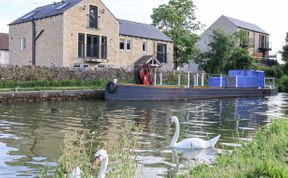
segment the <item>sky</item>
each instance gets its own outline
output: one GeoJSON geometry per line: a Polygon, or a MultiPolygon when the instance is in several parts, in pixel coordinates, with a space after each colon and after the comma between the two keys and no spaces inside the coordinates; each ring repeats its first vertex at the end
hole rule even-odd
{"type": "MultiPolygon", "coordinates": [[[[195,0],[193,1],[197,8],[196,13],[196,19],[206,26],[202,31],[196,33],[200,34],[222,15],[224,15],[255,24],[271,35],[269,40],[272,44],[272,53],[275,53],[280,50],[285,43],[286,32],[288,32],[288,24],[286,20],[286,15],[288,8],[288,0],[213,0],[195,0]]],[[[150,24],[152,21],[150,17],[152,13],[152,9],[157,7],[162,4],[168,3],[169,0],[101,0],[112,12],[117,18],[141,22],[150,24]]],[[[0,32],[8,32],[7,24],[35,8],[35,7],[45,5],[60,0],[0,0],[0,32]]]]}

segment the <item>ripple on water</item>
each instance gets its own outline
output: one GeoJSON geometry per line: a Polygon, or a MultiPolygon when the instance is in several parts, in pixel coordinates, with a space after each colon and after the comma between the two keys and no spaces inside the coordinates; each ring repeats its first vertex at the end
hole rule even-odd
{"type": "Polygon", "coordinates": [[[111,144],[117,144],[119,141],[118,137],[123,127],[127,127],[132,124],[139,124],[143,126],[143,132],[139,134],[137,150],[131,150],[138,154],[136,160],[143,166],[144,177],[175,177],[179,171],[187,170],[191,165],[199,164],[204,161],[211,163],[217,156],[219,149],[212,153],[202,152],[190,152],[178,150],[175,153],[167,148],[173,136],[175,129],[168,126],[168,118],[175,114],[179,119],[181,128],[180,135],[180,139],[192,137],[207,139],[220,134],[221,138],[216,146],[221,147],[225,146],[231,150],[236,147],[241,146],[238,142],[248,142],[252,140],[258,127],[262,126],[270,122],[276,116],[282,116],[288,109],[288,95],[279,94],[278,96],[259,98],[240,98],[205,100],[200,100],[185,102],[109,102],[89,100],[81,101],[57,102],[25,103],[1,105],[0,110],[0,177],[15,177],[18,175],[29,177],[35,177],[39,168],[46,165],[55,166],[60,154],[60,149],[64,142],[71,136],[75,129],[95,131],[97,140],[101,146],[105,142],[111,144]],[[59,112],[51,113],[51,108],[58,108],[59,112]]]}

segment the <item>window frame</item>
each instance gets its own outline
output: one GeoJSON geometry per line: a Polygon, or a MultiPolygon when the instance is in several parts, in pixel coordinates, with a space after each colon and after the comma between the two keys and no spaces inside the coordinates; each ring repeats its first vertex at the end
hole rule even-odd
{"type": "Polygon", "coordinates": [[[89,28],[99,29],[99,22],[98,15],[99,11],[97,6],[91,5],[89,7],[89,23],[88,21],[89,25],[88,23],[89,28]],[[93,13],[90,11],[94,10],[94,13],[93,13]]]}
{"type": "Polygon", "coordinates": [[[148,45],[147,46],[147,41],[143,41],[142,46],[142,51],[143,53],[147,53],[147,49],[148,45]]]}
{"type": "Polygon", "coordinates": [[[120,38],[119,47],[119,49],[124,51],[125,50],[126,50],[125,46],[126,48],[126,40],[124,38],[120,38]],[[121,47],[121,43],[123,43],[123,50],[121,47]]]}
{"type": "Polygon", "coordinates": [[[101,36],[101,44],[100,51],[101,59],[107,59],[108,53],[108,38],[105,36],[101,36]]]}
{"type": "Polygon", "coordinates": [[[126,43],[125,48],[126,46],[126,51],[131,51],[132,49],[132,40],[130,39],[126,39],[126,43]],[[128,50],[128,46],[129,44],[129,49],[128,50]],[[129,40],[129,43],[128,42],[129,40]]]}
{"type": "Polygon", "coordinates": [[[85,58],[85,34],[83,33],[78,33],[78,58],[85,58]],[[83,38],[83,41],[80,41],[80,36],[84,37],[83,38]],[[81,48],[80,50],[80,46],[81,44],[81,48]]]}
{"type": "Polygon", "coordinates": [[[26,49],[26,39],[24,37],[20,37],[22,38],[19,38],[19,50],[21,51],[25,49],[26,49]]]}
{"type": "Polygon", "coordinates": [[[91,58],[95,58],[99,59],[100,57],[100,37],[99,35],[95,35],[87,34],[86,37],[87,42],[87,46],[86,49],[87,49],[86,53],[86,57],[91,58]]]}

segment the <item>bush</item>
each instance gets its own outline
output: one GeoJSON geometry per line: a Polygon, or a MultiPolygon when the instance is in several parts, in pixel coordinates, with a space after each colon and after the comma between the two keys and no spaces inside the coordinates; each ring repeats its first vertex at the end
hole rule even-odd
{"type": "Polygon", "coordinates": [[[265,73],[265,77],[273,77],[278,79],[282,77],[283,75],[284,77],[284,73],[283,66],[279,65],[276,66],[268,67],[265,66],[257,67],[257,70],[263,70],[265,73]]]}
{"type": "Polygon", "coordinates": [[[278,87],[280,92],[288,92],[288,76],[284,75],[286,76],[284,76],[281,78],[280,79],[278,83],[278,87]]]}

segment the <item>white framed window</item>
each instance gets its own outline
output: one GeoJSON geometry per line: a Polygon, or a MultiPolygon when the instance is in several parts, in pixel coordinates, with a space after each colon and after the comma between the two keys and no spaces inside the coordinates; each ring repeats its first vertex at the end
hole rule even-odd
{"type": "Polygon", "coordinates": [[[132,43],[131,40],[126,40],[126,49],[127,51],[131,51],[132,47],[132,43]]]}
{"type": "Polygon", "coordinates": [[[26,39],[23,37],[19,39],[19,50],[24,50],[26,47],[26,39]]]}
{"type": "Polygon", "coordinates": [[[145,40],[142,44],[142,52],[145,53],[147,52],[147,42],[145,40]]]}
{"type": "Polygon", "coordinates": [[[119,46],[120,50],[125,50],[125,39],[120,39],[120,41],[119,46]]]}

